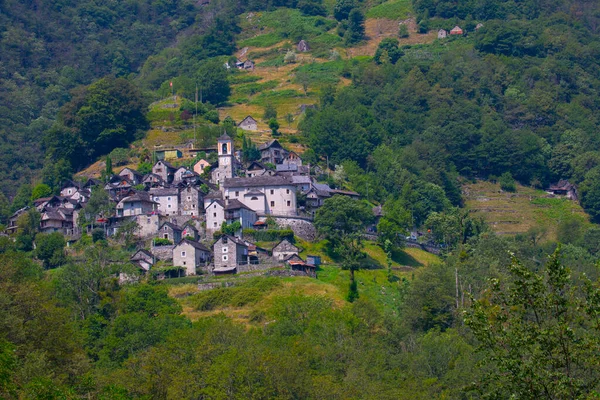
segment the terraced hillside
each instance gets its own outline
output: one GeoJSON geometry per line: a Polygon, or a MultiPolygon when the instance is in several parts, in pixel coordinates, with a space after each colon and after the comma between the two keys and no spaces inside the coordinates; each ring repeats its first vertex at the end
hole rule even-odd
{"type": "Polygon", "coordinates": [[[491,227],[497,234],[510,235],[524,233],[533,227],[539,226],[547,229],[546,239],[555,241],[557,227],[562,220],[573,218],[587,222],[589,218],[584,212],[577,202],[552,196],[545,192],[520,185],[517,185],[517,193],[502,192],[499,185],[489,182],[479,181],[472,184],[463,185],[463,195],[465,199],[467,208],[476,215],[480,215],[491,227]]]}

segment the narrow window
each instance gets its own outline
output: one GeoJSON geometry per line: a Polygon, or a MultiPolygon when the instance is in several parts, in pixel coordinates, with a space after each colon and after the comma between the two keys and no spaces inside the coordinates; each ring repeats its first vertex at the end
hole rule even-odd
{"type": "Polygon", "coordinates": [[[222,259],[223,257],[223,261],[227,261],[228,260],[228,256],[227,255],[223,255],[222,259]]]}
{"type": "Polygon", "coordinates": [[[272,188],[270,191],[271,196],[272,195],[274,194],[274,190],[272,188]]]}
{"type": "Polygon", "coordinates": [[[274,207],[275,206],[275,202],[273,201],[270,202],[271,207],[274,207]]]}
{"type": "Polygon", "coordinates": [[[186,257],[186,252],[184,251],[181,252],[181,257],[186,257]]]}
{"type": "Polygon", "coordinates": [[[291,205],[291,201],[288,200],[287,202],[287,206],[290,207],[291,205]]]}
{"type": "Polygon", "coordinates": [[[290,190],[288,189],[286,189],[286,194],[289,194],[290,192],[290,190]]]}

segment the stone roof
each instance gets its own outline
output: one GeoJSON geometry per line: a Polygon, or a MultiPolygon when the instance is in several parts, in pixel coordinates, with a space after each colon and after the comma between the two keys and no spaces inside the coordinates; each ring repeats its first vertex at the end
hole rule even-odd
{"type": "Polygon", "coordinates": [[[183,231],[184,228],[181,227],[170,222],[164,222],[164,223],[160,225],[159,230],[161,230],[164,226],[168,226],[169,227],[175,231],[183,231]]]}
{"type": "Polygon", "coordinates": [[[176,247],[180,246],[183,244],[188,244],[197,249],[202,251],[209,252],[210,254],[211,250],[202,244],[198,242],[197,242],[187,239],[184,238],[178,243],[176,247]]]}
{"type": "Polygon", "coordinates": [[[145,202],[155,203],[151,198],[150,194],[146,192],[143,192],[139,191],[134,194],[130,196],[128,196],[122,199],[121,202],[125,203],[130,202],[140,201],[145,202]]]}
{"type": "Polygon", "coordinates": [[[132,174],[136,176],[143,177],[143,174],[139,172],[138,171],[128,167],[124,167],[119,173],[120,176],[124,171],[128,171],[132,173],[132,174]]]}
{"type": "Polygon", "coordinates": [[[263,195],[265,194],[261,191],[255,188],[251,189],[248,192],[243,195],[245,196],[250,196],[263,195]]]}
{"type": "Polygon", "coordinates": [[[175,196],[179,193],[177,188],[151,188],[150,190],[149,188],[149,193],[153,196],[167,196],[171,195],[175,196]]]}
{"type": "Polygon", "coordinates": [[[279,172],[294,172],[298,170],[298,165],[293,163],[289,164],[285,163],[287,164],[280,164],[276,165],[276,171],[279,172]]]}
{"type": "Polygon", "coordinates": [[[274,176],[265,175],[261,176],[246,178],[229,178],[224,180],[223,185],[224,188],[247,187],[280,186],[284,186],[293,185],[293,182],[290,176],[274,176]]]}
{"type": "Polygon", "coordinates": [[[139,249],[141,250],[136,251],[132,257],[131,256],[130,261],[137,261],[141,260],[145,261],[147,260],[140,255],[143,254],[152,259],[153,259],[153,254],[148,251],[144,249],[139,249]]]}
{"type": "Polygon", "coordinates": [[[217,138],[217,141],[231,141],[231,137],[225,132],[224,134],[217,138]]]}
{"type": "Polygon", "coordinates": [[[159,160],[153,165],[156,166],[156,164],[161,163],[167,167],[168,168],[174,170],[176,170],[176,167],[175,167],[171,164],[168,162],[164,160],[159,160]]]}
{"type": "Polygon", "coordinates": [[[204,199],[221,199],[222,197],[222,192],[218,191],[210,191],[205,197],[204,195],[204,199]]]}
{"type": "Polygon", "coordinates": [[[276,138],[264,144],[259,146],[258,149],[260,151],[265,150],[271,147],[276,147],[283,148],[276,138]]]}

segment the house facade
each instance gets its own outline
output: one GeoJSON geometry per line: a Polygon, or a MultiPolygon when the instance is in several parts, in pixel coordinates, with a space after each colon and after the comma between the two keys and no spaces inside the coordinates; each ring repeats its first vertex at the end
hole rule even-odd
{"type": "Polygon", "coordinates": [[[161,239],[166,239],[170,241],[175,244],[181,242],[182,236],[183,228],[176,225],[170,222],[164,222],[159,228],[157,233],[157,237],[161,239]]]}
{"type": "Polygon", "coordinates": [[[116,217],[128,217],[149,214],[156,210],[158,204],[153,201],[149,193],[143,192],[137,192],[134,194],[124,198],[116,205],[116,217]]]}
{"type": "Polygon", "coordinates": [[[182,187],[179,191],[179,210],[181,215],[197,216],[201,214],[203,207],[202,208],[203,201],[202,197],[203,197],[199,187],[194,185],[189,184],[182,187]]]}
{"type": "Polygon", "coordinates": [[[186,273],[186,276],[196,275],[198,267],[206,265],[210,261],[211,253],[209,249],[197,242],[186,239],[182,239],[173,249],[173,265],[185,269],[186,273]]]}
{"type": "Polygon", "coordinates": [[[206,215],[206,227],[207,233],[211,234],[221,229],[222,224],[226,221],[227,225],[237,221],[241,223],[241,229],[252,228],[257,219],[256,212],[248,207],[238,200],[227,200],[215,200],[208,205],[205,211],[206,215]]]}
{"type": "Polygon", "coordinates": [[[152,173],[160,177],[164,183],[171,183],[173,180],[173,175],[176,169],[169,163],[163,160],[158,160],[152,169],[152,173]]]}
{"type": "Polygon", "coordinates": [[[272,254],[275,259],[279,261],[283,261],[287,259],[293,255],[298,255],[300,249],[289,241],[290,240],[284,239],[272,248],[272,254]]]}
{"type": "Polygon", "coordinates": [[[259,214],[267,214],[284,216],[288,215],[292,216],[297,215],[296,194],[296,189],[291,176],[261,176],[250,178],[234,178],[225,180],[222,186],[223,194],[225,199],[234,200],[238,200],[252,210],[259,214]]]}
{"type": "Polygon", "coordinates": [[[214,268],[213,272],[217,273],[224,272],[235,272],[238,265],[245,265],[248,261],[248,246],[241,240],[232,236],[223,235],[213,244],[214,264],[214,268]]]}
{"type": "Polygon", "coordinates": [[[261,159],[262,163],[282,164],[287,158],[289,153],[287,150],[282,147],[280,143],[276,140],[272,140],[262,145],[257,149],[261,152],[261,159]]]}
{"type": "Polygon", "coordinates": [[[151,188],[148,193],[149,193],[153,200],[153,201],[157,203],[157,209],[161,215],[170,216],[179,214],[179,190],[176,188],[151,188]]]}
{"type": "Polygon", "coordinates": [[[238,127],[244,130],[251,131],[257,131],[258,129],[258,122],[251,116],[246,116],[238,125],[238,127]]]}
{"type": "Polygon", "coordinates": [[[194,164],[193,168],[194,172],[195,172],[200,175],[203,173],[206,168],[210,167],[210,163],[204,159],[202,159],[200,160],[194,164]]]}

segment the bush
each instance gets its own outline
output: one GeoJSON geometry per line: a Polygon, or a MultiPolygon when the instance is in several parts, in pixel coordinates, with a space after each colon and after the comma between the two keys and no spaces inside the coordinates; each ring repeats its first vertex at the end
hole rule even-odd
{"type": "Polygon", "coordinates": [[[515,181],[510,172],[506,172],[500,176],[499,181],[501,189],[508,192],[516,192],[516,185],[515,181]]]}
{"type": "Polygon", "coordinates": [[[106,236],[104,230],[100,228],[97,228],[92,231],[92,240],[94,243],[100,240],[105,240],[106,238],[106,236]]]}
{"type": "Polygon", "coordinates": [[[164,238],[158,238],[154,239],[154,246],[163,246],[170,245],[174,244],[169,240],[164,238]]]}
{"type": "Polygon", "coordinates": [[[294,242],[294,232],[290,229],[283,229],[279,230],[271,229],[264,230],[244,229],[243,232],[244,236],[252,236],[255,241],[261,241],[270,242],[279,241],[287,238],[290,242],[294,242]]]}

